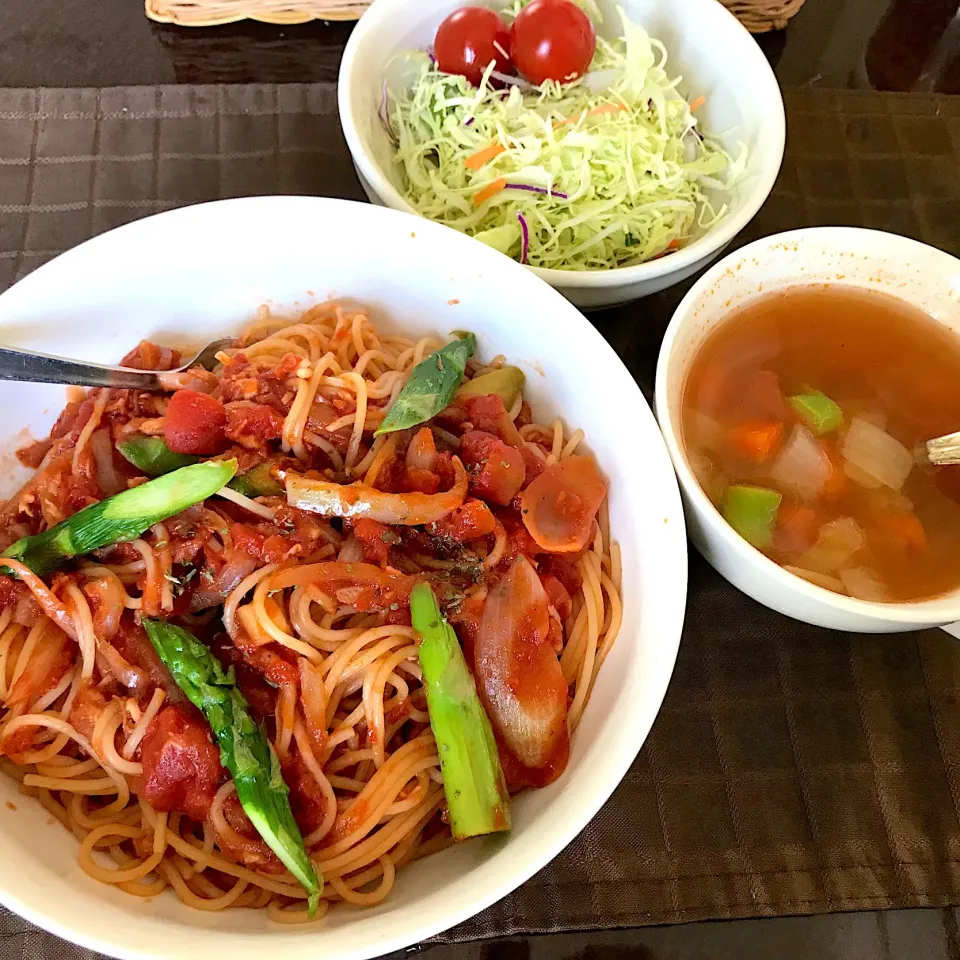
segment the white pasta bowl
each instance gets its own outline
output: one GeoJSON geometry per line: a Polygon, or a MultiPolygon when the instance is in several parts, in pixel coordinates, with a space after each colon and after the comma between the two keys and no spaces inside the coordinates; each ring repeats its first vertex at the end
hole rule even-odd
{"type": "MultiPolygon", "coordinates": [[[[572,841],[610,796],[638,752],[662,703],[678,649],[686,592],[686,541],[676,480],[655,422],[632,377],[597,331],[555,291],[506,257],[434,223],[374,206],[317,198],[261,198],[225,201],[167,212],[101,235],[45,265],[0,296],[0,343],[101,362],[115,362],[142,337],[169,345],[194,345],[243,329],[263,303],[295,313],[332,296],[364,301],[377,323],[418,336],[464,328],[476,332],[481,357],[502,353],[528,370],[528,396],[537,415],[558,416],[583,428],[609,484],[611,531],[623,548],[623,627],[604,666],[573,742],[569,768],[552,786],[520,795],[513,804],[514,829],[507,837],[463,843],[403,869],[389,898],[372,909],[333,908],[322,921],[302,928],[273,924],[262,911],[234,910],[213,914],[187,908],[169,892],[147,901],[98,883],[80,871],[76,839],[0,774],[0,902],[29,920],[84,947],[122,958],[223,958],[254,960],[277,954],[289,960],[361,960],[408,946],[468,918],[515,889],[572,841]]],[[[44,437],[65,401],[62,387],[2,383],[0,441],[6,455],[32,437],[44,437]]],[[[8,496],[24,476],[9,455],[0,495],[8,496]]]]}
{"type": "Polygon", "coordinates": [[[711,564],[737,588],[770,608],[797,619],[829,628],[865,632],[905,631],[960,621],[960,590],[929,600],[894,604],[870,602],[834,593],[789,573],[746,541],[730,527],[700,487],[691,468],[682,440],[681,405],[685,381],[698,350],[708,335],[743,303],[762,295],[798,285],[840,283],[857,288],[885,292],[917,307],[960,335],[960,260],[929,246],[895,234],[856,228],[827,227],[805,229],[771,236],[745,246],[716,264],[695,284],[677,308],[663,340],[656,374],[655,403],[658,418],[680,482],[691,541],[711,564]]]}
{"type": "MultiPolygon", "coordinates": [[[[724,218],[678,252],[646,263],[609,270],[583,271],[529,268],[580,307],[595,308],[627,302],[653,293],[689,277],[710,263],[755,215],[773,187],[782,160],[785,131],[784,110],[777,81],[761,49],[737,19],[715,0],[598,0],[604,21],[599,32],[608,37],[617,36],[617,6],[667,47],[669,75],[683,75],[679,89],[691,97],[705,95],[706,101],[698,112],[705,128],[718,135],[735,156],[738,141],[750,148],[746,168],[724,218]]],[[[448,14],[466,3],[462,0],[378,0],[364,14],[348,41],[340,67],[338,87],[340,121],[361,182],[371,202],[410,212],[414,210],[405,199],[392,145],[377,115],[386,66],[397,54],[431,45],[437,27],[448,14]]],[[[493,0],[491,7],[506,6],[504,0],[493,0]]]]}

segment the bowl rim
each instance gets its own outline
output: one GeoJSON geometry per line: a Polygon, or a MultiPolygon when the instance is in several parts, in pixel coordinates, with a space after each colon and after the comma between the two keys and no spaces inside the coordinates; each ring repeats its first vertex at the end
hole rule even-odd
{"type": "MultiPolygon", "coordinates": [[[[529,837],[533,847],[496,881],[486,879],[473,897],[448,906],[440,917],[417,912],[416,903],[406,906],[407,916],[391,936],[356,942],[327,953],[338,960],[363,960],[401,949],[436,935],[481,912],[517,889],[580,835],[623,780],[646,739],[665,697],[680,642],[687,592],[687,544],[679,489],[667,455],[661,465],[666,495],[657,505],[657,514],[670,518],[671,591],[677,595],[677,603],[661,604],[661,632],[671,639],[664,652],[664,679],[648,729],[635,729],[615,746],[615,758],[598,780],[602,785],[573,798],[576,814],[554,812],[552,819],[560,818],[554,830],[529,837]]],[[[35,290],[56,281],[56,264],[73,263],[102,248],[106,254],[119,239],[142,242],[151,236],[157,222],[187,230],[199,220],[205,224],[223,208],[245,223],[266,208],[278,217],[286,215],[294,222],[329,222],[332,217],[390,219],[401,225],[397,235],[433,236],[433,243],[445,247],[474,244],[467,236],[451,241],[445,227],[417,216],[370,204],[338,198],[295,196],[268,196],[227,199],[175,208],[119,226],[66,251],[35,270],[0,294],[0,309],[11,300],[15,310],[20,296],[37,297],[35,290]],[[303,216],[307,205],[311,216],[303,216]]],[[[133,942],[127,934],[91,920],[82,925],[53,901],[38,907],[31,895],[22,891],[10,873],[0,880],[0,903],[36,925],[85,948],[132,960],[160,960],[170,955],[147,939],[133,942]]],[[[323,928],[312,927],[229,932],[146,915],[147,930],[155,923],[174,925],[177,931],[196,937],[195,945],[183,953],[194,957],[203,948],[218,956],[251,956],[256,948],[273,943],[292,958],[311,957],[324,947],[323,928]]],[[[627,377],[630,371],[599,331],[555,290],[520,271],[522,266],[490,249],[478,255],[495,274],[513,275],[515,284],[534,285],[545,302],[578,318],[583,335],[593,340],[612,366],[620,366],[627,377]]],[[[657,427],[648,403],[635,387],[654,431],[657,427]]],[[[73,842],[65,831],[65,844],[73,842]]]]}
{"type": "MultiPolygon", "coordinates": [[[[762,91],[775,108],[763,116],[763,123],[772,139],[775,160],[762,169],[742,202],[692,243],[676,252],[644,263],[602,270],[564,270],[520,264],[552,286],[589,289],[643,283],[688,268],[710,258],[732,241],[754,217],[773,189],[783,161],[786,131],[785,111],[781,90],[772,67],[750,33],[730,10],[714,0],[684,0],[697,8],[697,16],[716,18],[720,30],[729,29],[728,39],[737,37],[742,46],[741,55],[753,61],[763,79],[762,91]]],[[[357,121],[351,105],[359,61],[366,36],[382,23],[398,19],[407,6],[409,0],[378,0],[367,9],[348,39],[338,73],[338,109],[341,127],[354,163],[364,181],[388,207],[426,219],[405,200],[364,146],[357,121]]]]}
{"type": "MultiPolygon", "coordinates": [[[[690,289],[674,311],[661,344],[655,376],[654,401],[657,418],[682,490],[693,513],[752,567],[783,590],[840,613],[854,615],[869,621],[934,626],[960,620],[960,586],[953,592],[923,600],[895,603],[867,601],[835,593],[791,573],[737,534],[704,492],[694,475],[681,440],[681,429],[671,412],[671,397],[685,383],[686,369],[680,384],[667,372],[680,332],[695,320],[695,304],[728,270],[732,262],[763,253],[775,246],[789,244],[797,247],[817,237],[834,237],[847,240],[847,249],[855,249],[858,240],[889,243],[906,252],[946,259],[956,265],[956,272],[960,276],[960,260],[933,246],[899,234],[867,228],[840,226],[818,226],[781,232],[757,239],[724,256],[709,268],[690,289]]],[[[718,318],[712,329],[725,322],[718,318]]],[[[805,279],[797,273],[798,284],[805,279]]]]}

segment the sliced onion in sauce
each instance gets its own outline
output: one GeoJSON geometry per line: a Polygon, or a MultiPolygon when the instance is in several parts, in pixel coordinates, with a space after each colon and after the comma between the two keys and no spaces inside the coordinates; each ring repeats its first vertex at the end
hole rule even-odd
{"type": "Polygon", "coordinates": [[[327,516],[347,518],[369,518],[386,524],[419,525],[439,520],[462,504],[468,489],[469,477],[459,458],[453,457],[452,461],[455,473],[455,483],[447,492],[436,494],[410,493],[396,494],[386,493],[363,484],[344,485],[288,473],[285,481],[288,503],[293,507],[327,516]]]}
{"type": "Polygon", "coordinates": [[[539,577],[528,560],[521,555],[515,561],[505,577],[489,591],[474,645],[474,666],[482,699],[496,731],[513,755],[525,766],[535,768],[551,767],[556,775],[561,771],[569,748],[569,734],[567,722],[567,687],[558,658],[549,641],[549,601],[539,577]]]}

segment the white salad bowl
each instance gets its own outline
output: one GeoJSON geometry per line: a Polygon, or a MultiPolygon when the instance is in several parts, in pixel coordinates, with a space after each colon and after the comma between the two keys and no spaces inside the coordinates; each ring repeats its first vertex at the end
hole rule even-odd
{"type": "Polygon", "coordinates": [[[734,532],[699,486],[684,450],[681,426],[681,405],[685,382],[696,353],[708,335],[743,304],[759,296],[799,285],[828,283],[884,292],[910,303],[960,335],[960,260],[929,246],[898,235],[864,229],[829,227],[804,229],[768,237],[745,246],[716,264],[695,284],[677,308],[663,340],[656,373],[655,409],[680,482],[691,540],[707,560],[737,588],[767,606],[797,619],[829,628],[865,632],[905,631],[960,621],[960,589],[930,600],[894,604],[869,602],[837,594],[789,573],[734,532]]]}
{"type": "MultiPolygon", "coordinates": [[[[617,6],[667,47],[669,75],[683,75],[679,90],[691,99],[703,95],[707,100],[697,113],[706,129],[716,134],[735,157],[740,141],[748,146],[747,164],[724,217],[681,250],[648,263],[608,270],[582,271],[529,268],[579,307],[596,308],[627,302],[653,293],[689,277],[712,261],[755,215],[773,187],[782,160],[785,126],[783,105],[777,81],[762,51],[740,22],[716,0],[598,0],[604,21],[598,33],[612,38],[620,34],[617,6]]],[[[340,121],[360,180],[371,201],[413,213],[413,208],[404,198],[394,150],[378,116],[386,67],[399,53],[429,47],[439,24],[450,12],[467,4],[465,0],[378,0],[363,15],[347,43],[340,69],[338,90],[340,121]]],[[[493,7],[504,6],[504,0],[490,0],[493,7]]]]}
{"type": "MultiPolygon", "coordinates": [[[[77,865],[78,842],[35,801],[20,794],[14,782],[0,773],[0,903],[75,944],[118,957],[256,960],[275,955],[290,960],[361,960],[406,947],[470,917],[516,888],[570,843],[612,793],[643,744],[664,696],[677,652],[686,596],[686,545],[679,492],[657,425],[631,375],[597,331],[566,300],[508,258],[444,227],[375,206],[328,199],[268,197],[225,201],[176,210],[138,221],[91,240],[37,270],[0,296],[0,344],[103,362],[115,362],[142,338],[186,348],[243,329],[262,304],[296,314],[319,300],[337,296],[362,301],[379,324],[417,336],[465,328],[476,332],[481,358],[502,353],[528,371],[528,397],[536,414],[562,417],[583,429],[609,484],[610,527],[623,552],[623,623],[573,740],[569,767],[550,788],[523,793],[512,802],[513,831],[507,836],[461,844],[402,869],[387,900],[371,909],[334,908],[318,923],[300,928],[273,924],[262,909],[207,913],[186,907],[169,891],[147,902],[90,879],[77,865]]],[[[0,496],[8,496],[26,474],[10,454],[30,439],[45,436],[66,400],[63,387],[0,382],[0,448],[6,456],[0,496]]]]}

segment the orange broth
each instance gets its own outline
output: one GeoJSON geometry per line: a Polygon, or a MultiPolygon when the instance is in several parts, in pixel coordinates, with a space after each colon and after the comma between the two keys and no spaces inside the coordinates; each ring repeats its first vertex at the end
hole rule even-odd
{"type": "Polygon", "coordinates": [[[751,301],[716,328],[701,345],[685,384],[682,402],[683,442],[700,485],[733,526],[773,560],[821,586],[868,600],[900,602],[932,597],[960,586],[960,467],[933,467],[914,453],[927,439],[960,430],[960,338],[917,309],[887,295],[835,285],[797,287],[751,301]],[[849,436],[855,421],[858,438],[879,439],[885,458],[891,446],[877,430],[899,442],[913,457],[898,452],[865,470],[849,436]],[[817,391],[825,396],[815,403],[842,413],[842,419],[811,419],[808,402],[789,399],[817,391]],[[794,439],[804,457],[782,457],[794,439]],[[898,489],[890,465],[908,472],[898,489]]]}

